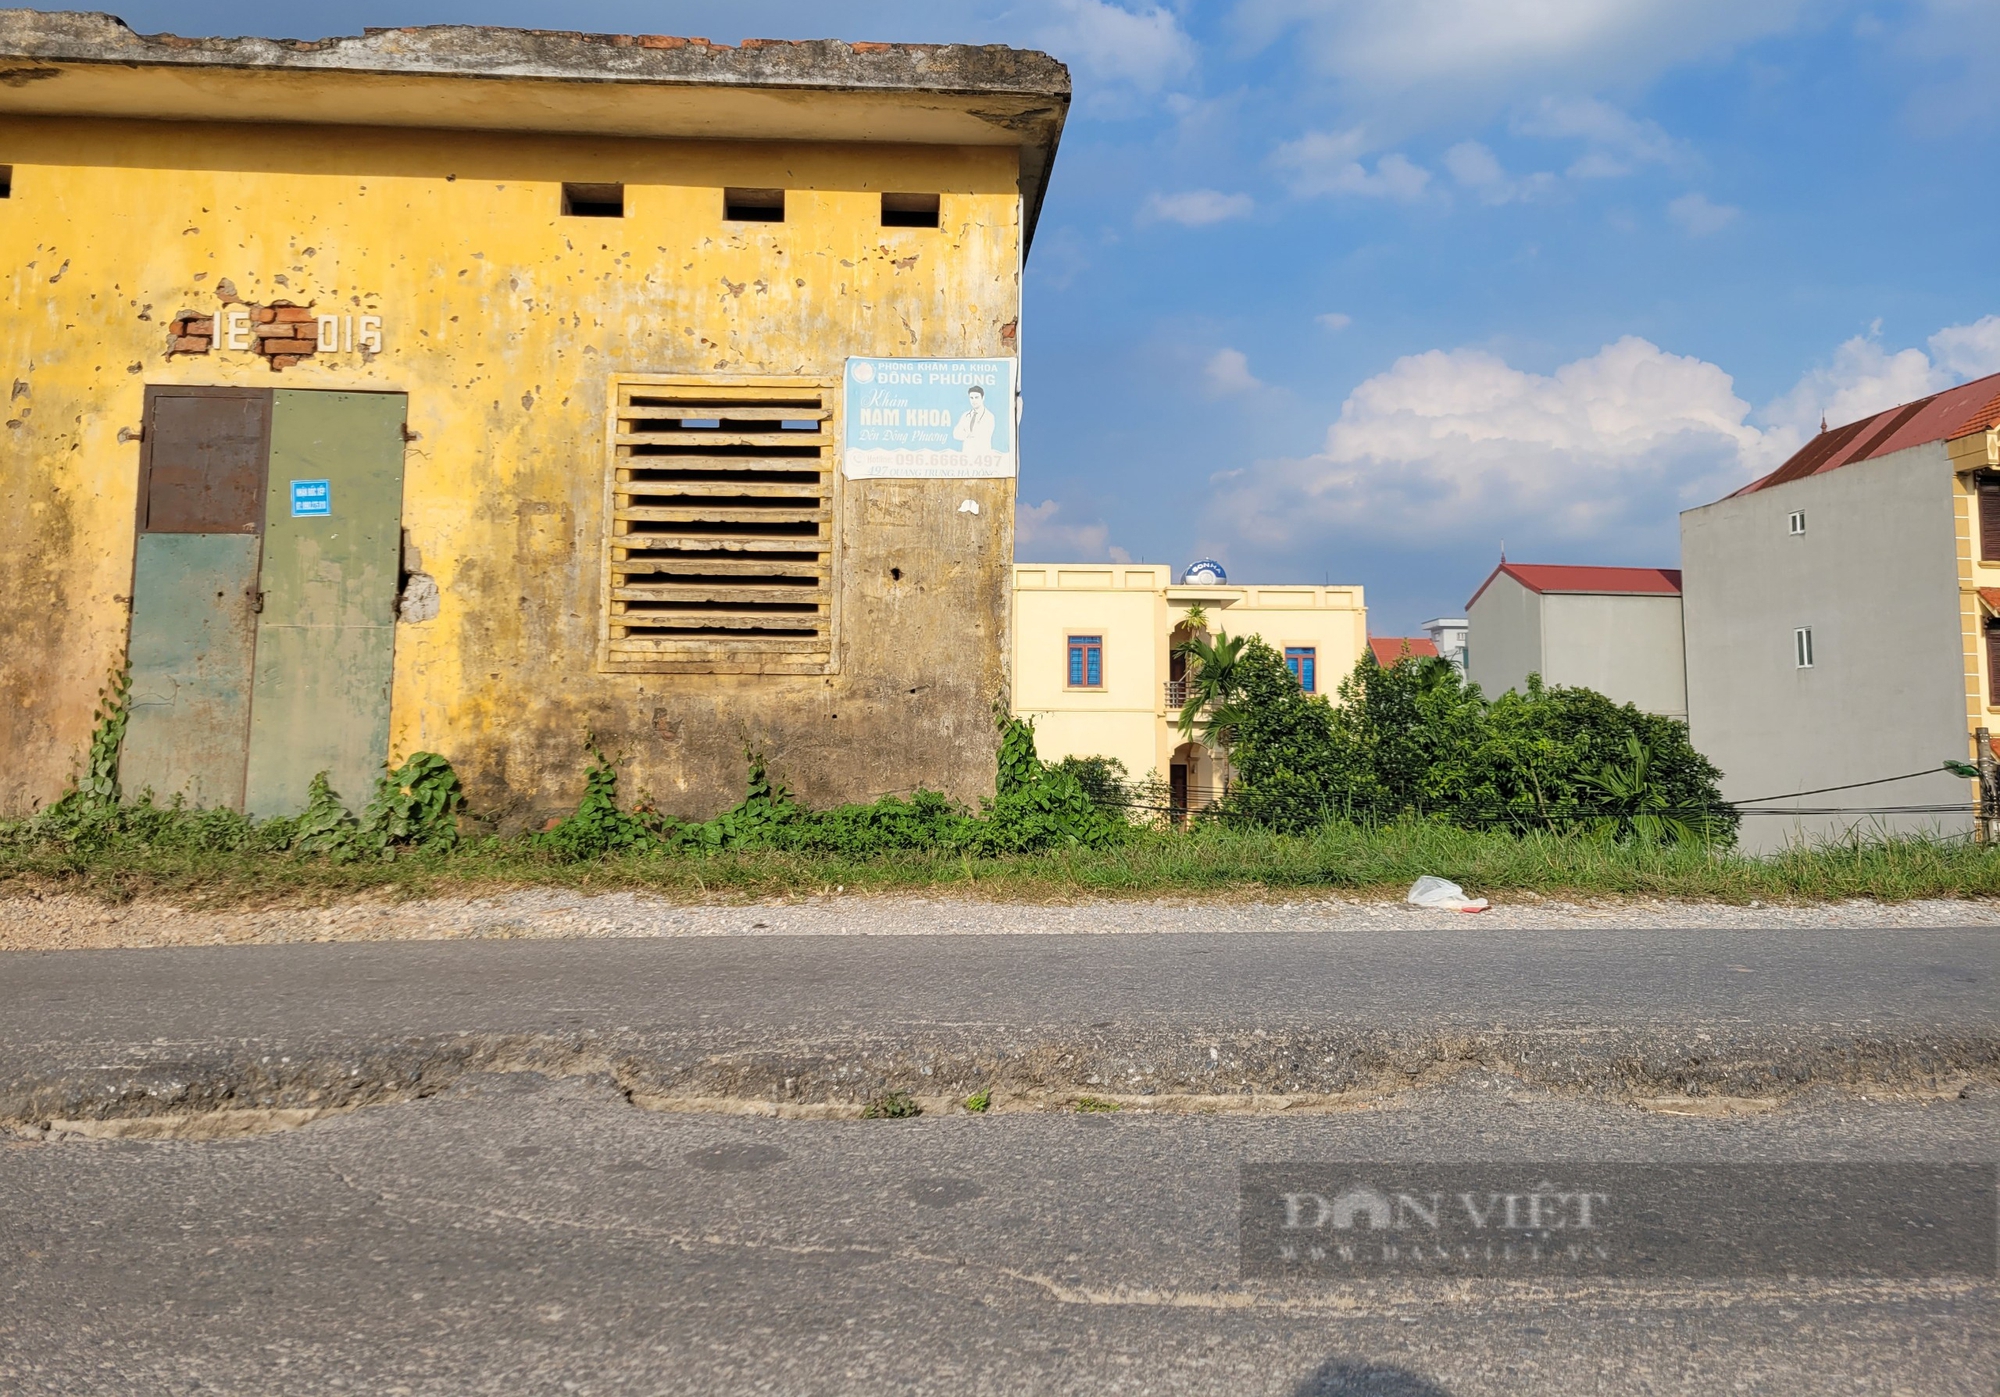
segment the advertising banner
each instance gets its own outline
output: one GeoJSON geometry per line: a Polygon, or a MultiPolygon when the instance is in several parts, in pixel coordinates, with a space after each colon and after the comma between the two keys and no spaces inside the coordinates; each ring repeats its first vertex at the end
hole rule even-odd
{"type": "Polygon", "coordinates": [[[1017,475],[1018,458],[1015,413],[1015,358],[973,359],[849,358],[845,375],[843,409],[843,470],[850,479],[916,478],[935,479],[1010,478],[1017,475]]]}

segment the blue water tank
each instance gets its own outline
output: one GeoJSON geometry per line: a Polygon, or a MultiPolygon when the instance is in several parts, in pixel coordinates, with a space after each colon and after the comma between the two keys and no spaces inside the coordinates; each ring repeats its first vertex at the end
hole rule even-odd
{"type": "Polygon", "coordinates": [[[1183,585],[1222,584],[1227,582],[1226,572],[1220,563],[1212,559],[1205,558],[1195,562],[1186,569],[1182,579],[1183,585]]]}

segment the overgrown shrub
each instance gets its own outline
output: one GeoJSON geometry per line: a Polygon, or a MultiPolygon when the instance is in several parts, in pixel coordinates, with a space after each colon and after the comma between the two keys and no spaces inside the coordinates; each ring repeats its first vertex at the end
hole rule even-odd
{"type": "Polygon", "coordinates": [[[1237,663],[1241,693],[1232,759],[1238,778],[1221,811],[1279,831],[1306,832],[1334,818],[1376,823],[1412,815],[1477,828],[1543,829],[1634,838],[1732,840],[1738,816],[1719,794],[1719,770],[1692,748],[1685,723],[1620,705],[1591,690],[1545,686],[1532,675],[1525,693],[1510,692],[1490,701],[1443,660],[1406,658],[1384,668],[1367,652],[1340,687],[1338,703],[1303,693],[1276,650],[1253,638],[1237,663]]]}
{"type": "Polygon", "coordinates": [[[616,800],[617,777],[615,768],[590,739],[586,739],[585,750],[592,759],[585,772],[585,791],[577,809],[549,829],[531,837],[532,846],[568,862],[599,858],[613,852],[648,847],[654,842],[653,832],[642,817],[622,810],[616,800]]]}
{"type": "Polygon", "coordinates": [[[1120,759],[1102,756],[1069,756],[1052,765],[1052,771],[1073,777],[1089,799],[1101,808],[1109,810],[1123,810],[1134,804],[1134,793],[1127,769],[1120,759]]]}
{"type": "Polygon", "coordinates": [[[449,849],[458,843],[457,817],[465,804],[461,784],[449,762],[439,754],[419,752],[378,779],[373,797],[358,820],[345,806],[322,771],[310,781],[307,807],[297,816],[252,820],[232,810],[190,807],[179,794],[163,804],[147,789],[130,801],[123,800],[118,768],[129,703],[129,670],[120,668],[100,694],[87,768],[60,799],[24,821],[0,822],[0,845],[50,845],[84,857],[122,850],[143,854],[282,853],[323,856],[345,862],[365,857],[392,858],[404,850],[449,849]]]}
{"type": "MultiPolygon", "coordinates": [[[[701,853],[785,851],[860,859],[906,852],[1027,853],[1062,847],[1106,848],[1131,831],[1115,798],[1101,801],[1086,790],[1076,770],[1042,763],[1036,754],[1031,725],[1011,718],[1002,730],[996,796],[973,817],[936,791],[919,790],[906,799],[894,796],[817,811],[804,807],[771,775],[761,754],[747,752],[748,774],[745,798],[739,805],[707,821],[677,821],[643,808],[627,811],[617,805],[617,775],[609,760],[592,745],[584,798],[577,811],[532,840],[535,847],[565,860],[591,859],[615,852],[701,853]]],[[[1102,792],[1115,764],[1088,758],[1080,765],[1102,792]]]]}
{"type": "Polygon", "coordinates": [[[1036,753],[1031,723],[1012,717],[1003,724],[1000,769],[1003,779],[996,783],[996,795],[966,831],[964,846],[969,852],[987,855],[1029,853],[1063,847],[1107,848],[1129,838],[1134,828],[1117,807],[1108,808],[1090,797],[1075,771],[1043,763],[1036,753]]]}
{"type": "Polygon", "coordinates": [[[449,760],[433,752],[417,752],[378,779],[374,793],[361,815],[357,837],[365,848],[378,853],[400,848],[449,850],[459,841],[458,817],[464,805],[463,787],[449,760]]]}

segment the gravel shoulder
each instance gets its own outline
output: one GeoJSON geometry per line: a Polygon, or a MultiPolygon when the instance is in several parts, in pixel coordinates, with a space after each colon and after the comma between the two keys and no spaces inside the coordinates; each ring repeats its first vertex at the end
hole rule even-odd
{"type": "Polygon", "coordinates": [[[60,894],[0,897],[0,950],[110,949],[206,945],[408,940],[798,936],[1169,934],[1183,932],[1521,930],[1589,927],[1691,929],[1955,927],[2000,925],[2000,902],[1965,900],[1766,905],[1631,899],[1573,902],[1520,896],[1479,915],[1429,911],[1398,902],[1334,898],[1278,901],[1214,899],[1082,900],[1066,903],[1013,903],[967,898],[849,895],[769,902],[690,904],[632,891],[597,894],[531,889],[482,896],[408,900],[358,899],[318,908],[204,910],[149,900],[111,907],[96,899],[60,894]]]}

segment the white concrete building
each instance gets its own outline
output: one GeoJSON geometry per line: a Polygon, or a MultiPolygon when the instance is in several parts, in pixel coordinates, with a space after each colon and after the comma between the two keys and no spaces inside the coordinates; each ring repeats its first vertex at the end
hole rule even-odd
{"type": "Polygon", "coordinates": [[[1490,697],[1511,689],[1524,691],[1529,674],[1539,674],[1546,685],[1589,688],[1650,713],[1685,719],[1688,711],[1682,632],[1681,573],[1672,569],[1521,564],[1502,561],[1467,605],[1468,677],[1490,697]]]}
{"type": "Polygon", "coordinates": [[[1448,660],[1463,676],[1467,671],[1468,621],[1462,617],[1440,617],[1422,623],[1422,628],[1428,635],[1438,654],[1448,660]]]}
{"type": "Polygon", "coordinates": [[[1689,710],[1693,743],[1722,769],[1724,796],[1775,813],[1747,815],[1740,836],[1746,850],[1770,850],[1790,841],[1889,831],[1967,832],[1972,827],[1973,784],[1939,770],[1943,760],[1975,760],[1974,732],[2000,729],[2000,435],[2000,374],[1819,434],[1779,469],[1723,500],[1682,514],[1689,710]]]}

